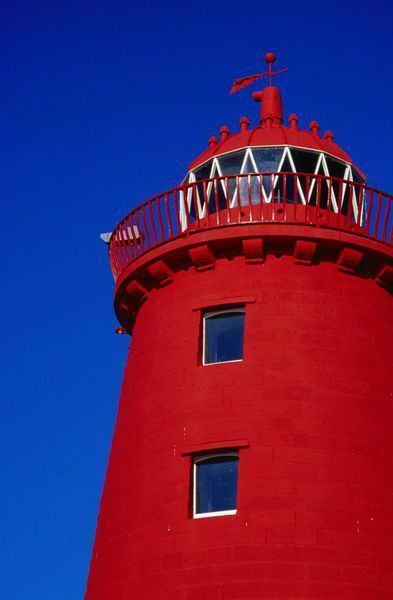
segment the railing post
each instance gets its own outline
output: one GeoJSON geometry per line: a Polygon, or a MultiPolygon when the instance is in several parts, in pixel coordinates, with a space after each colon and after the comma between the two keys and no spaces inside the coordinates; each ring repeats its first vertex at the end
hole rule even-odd
{"type": "Polygon", "coordinates": [[[131,250],[132,242],[130,237],[129,228],[129,219],[130,218],[126,217],[125,222],[125,226],[124,228],[126,240],[126,251],[127,262],[128,264],[129,260],[131,254],[131,250]]]}
{"type": "Polygon", "coordinates": [[[282,206],[283,214],[283,220],[286,221],[286,212],[287,194],[287,173],[283,174],[283,196],[282,200],[283,208],[282,206]]]}
{"type": "Polygon", "coordinates": [[[125,246],[124,241],[124,220],[122,220],[118,231],[119,237],[119,247],[121,251],[120,258],[123,267],[124,269],[124,263],[126,266],[127,262],[127,258],[125,246]]]}
{"type": "Polygon", "coordinates": [[[389,202],[389,215],[392,215],[390,218],[390,235],[388,239],[386,241],[391,244],[393,244],[393,220],[392,208],[393,198],[392,196],[388,196],[387,199],[388,204],[389,202]]]}
{"type": "Polygon", "coordinates": [[[214,198],[216,217],[216,224],[220,226],[220,211],[218,193],[217,178],[215,178],[213,182],[213,188],[214,198]]]}
{"type": "Polygon", "coordinates": [[[145,245],[145,237],[142,230],[139,219],[139,214],[140,208],[136,208],[134,212],[136,222],[140,238],[140,242],[139,247],[138,246],[138,253],[142,253],[139,250],[140,250],[144,249],[145,245]]]}
{"type": "Polygon", "coordinates": [[[330,222],[330,216],[332,205],[332,197],[333,181],[331,177],[329,178],[328,189],[327,203],[326,212],[326,224],[328,225],[330,222]]]}
{"type": "Polygon", "coordinates": [[[157,234],[156,229],[154,216],[152,207],[152,203],[151,199],[148,203],[148,212],[151,224],[152,231],[153,235],[153,243],[156,244],[157,242],[157,234]]]}
{"type": "Polygon", "coordinates": [[[169,239],[173,237],[173,229],[171,217],[170,212],[170,208],[169,204],[168,193],[164,193],[164,202],[165,210],[168,226],[169,239]]]}
{"type": "Polygon", "coordinates": [[[185,214],[186,222],[186,235],[189,235],[190,229],[190,216],[188,202],[188,186],[183,186],[181,191],[184,210],[185,214]]]}
{"type": "Polygon", "coordinates": [[[209,199],[207,193],[207,184],[205,180],[203,183],[203,191],[204,203],[206,215],[205,220],[206,224],[206,228],[210,226],[210,212],[209,199]]]}
{"type": "Polygon", "coordinates": [[[354,190],[352,182],[348,182],[348,203],[346,223],[346,226],[349,230],[351,225],[351,220],[353,205],[353,198],[354,190]]]}
{"type": "Polygon", "coordinates": [[[195,220],[197,224],[197,226],[199,226],[200,220],[199,212],[198,197],[197,183],[196,182],[192,184],[191,191],[191,200],[193,204],[194,208],[195,216],[195,220]]]}
{"type": "Polygon", "coordinates": [[[163,221],[162,212],[161,208],[162,202],[161,203],[162,196],[160,196],[156,198],[156,202],[158,218],[159,224],[160,225],[161,241],[165,241],[165,230],[163,221]]]}
{"type": "Polygon", "coordinates": [[[305,214],[305,223],[308,223],[308,215],[310,199],[310,176],[308,175],[306,175],[306,195],[305,214]]]}
{"type": "Polygon", "coordinates": [[[248,173],[247,178],[247,195],[248,201],[249,217],[249,221],[252,222],[252,175],[248,173]]]}
{"type": "Polygon", "coordinates": [[[135,234],[135,231],[133,222],[133,218],[134,214],[132,213],[131,212],[129,219],[131,232],[133,248],[132,253],[133,258],[137,255],[138,245],[138,240],[135,234]]]}
{"type": "Polygon", "coordinates": [[[319,216],[321,200],[321,192],[322,184],[321,177],[317,175],[317,187],[316,196],[315,217],[315,223],[318,227],[319,223],[319,216]]]}
{"type": "Polygon", "coordinates": [[[387,230],[390,214],[390,202],[389,202],[387,197],[385,196],[384,196],[386,200],[386,208],[384,222],[383,227],[383,231],[382,236],[383,234],[383,240],[386,241],[387,235],[387,230]]]}
{"type": "Polygon", "coordinates": [[[357,205],[358,211],[356,222],[356,223],[358,227],[362,227],[362,217],[365,198],[365,190],[363,185],[359,184],[357,184],[358,196],[358,201],[357,205]]]}
{"type": "Polygon", "coordinates": [[[378,193],[377,206],[377,211],[376,215],[375,226],[374,237],[377,238],[379,237],[379,229],[381,210],[381,202],[382,204],[381,192],[378,193]]]}
{"type": "Polygon", "coordinates": [[[237,201],[238,223],[242,222],[241,221],[241,201],[240,188],[240,184],[239,175],[236,175],[235,180],[235,192],[237,201]]]}
{"type": "Polygon", "coordinates": [[[179,197],[180,199],[182,192],[183,194],[183,200],[184,202],[184,197],[183,188],[178,188],[172,192],[173,203],[176,221],[177,227],[177,233],[179,236],[182,232],[182,226],[180,216],[180,202],[179,197]]]}
{"type": "Polygon", "coordinates": [[[367,235],[370,235],[370,224],[372,211],[374,198],[373,199],[374,194],[372,189],[368,188],[369,190],[369,202],[368,209],[366,217],[366,229],[367,235]]]}
{"type": "Polygon", "coordinates": [[[225,193],[227,212],[227,223],[231,223],[232,222],[231,213],[231,205],[229,187],[229,177],[226,176],[224,182],[225,180],[225,193]]]}
{"type": "Polygon", "coordinates": [[[299,192],[298,187],[299,183],[299,179],[297,174],[294,174],[294,197],[293,214],[294,222],[297,222],[297,212],[298,202],[299,192]]]}
{"type": "Polygon", "coordinates": [[[259,200],[260,208],[259,212],[260,216],[260,219],[261,223],[264,219],[263,220],[264,215],[263,210],[264,202],[264,198],[263,189],[264,191],[263,184],[263,175],[259,175],[259,200]]]}

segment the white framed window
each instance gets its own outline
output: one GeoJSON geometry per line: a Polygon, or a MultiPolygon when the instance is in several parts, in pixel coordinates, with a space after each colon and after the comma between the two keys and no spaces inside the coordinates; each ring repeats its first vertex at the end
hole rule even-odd
{"type": "Polygon", "coordinates": [[[239,455],[238,451],[231,451],[194,457],[193,468],[193,518],[199,518],[230,515],[236,514],[237,508],[238,468],[239,455]]]}
{"type": "Polygon", "coordinates": [[[239,307],[203,313],[203,329],[202,360],[202,365],[214,364],[224,362],[233,362],[243,360],[244,327],[245,321],[245,307],[239,307]]]}

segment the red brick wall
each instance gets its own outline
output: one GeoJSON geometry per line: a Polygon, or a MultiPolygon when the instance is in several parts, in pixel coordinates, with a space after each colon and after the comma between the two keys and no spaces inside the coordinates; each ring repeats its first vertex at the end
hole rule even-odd
{"type": "Polygon", "coordinates": [[[295,265],[291,256],[271,257],[263,264],[247,265],[242,257],[218,260],[214,269],[196,273],[194,269],[178,272],[168,286],[152,290],[138,314],[123,384],[116,427],[98,525],[86,598],[90,600],[257,600],[264,598],[292,598],[378,599],[393,598],[393,309],[393,297],[373,281],[339,272],[336,264],[327,262],[308,267],[295,265]],[[250,447],[240,450],[237,515],[193,520],[189,514],[191,457],[182,456],[183,448],[233,439],[247,439],[250,447]],[[198,365],[199,310],[193,308],[241,296],[256,299],[247,305],[243,362],[203,366],[198,365]]]}

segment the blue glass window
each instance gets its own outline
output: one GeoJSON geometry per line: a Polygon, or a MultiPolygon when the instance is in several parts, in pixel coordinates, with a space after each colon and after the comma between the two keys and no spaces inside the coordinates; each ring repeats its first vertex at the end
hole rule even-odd
{"type": "Polygon", "coordinates": [[[203,349],[203,363],[206,364],[237,360],[241,360],[243,356],[244,322],[245,316],[243,307],[242,308],[219,312],[209,313],[204,314],[203,349]]]}
{"type": "Polygon", "coordinates": [[[254,158],[256,162],[259,172],[277,172],[282,156],[283,152],[283,148],[277,148],[272,147],[268,148],[252,148],[254,158]]]}
{"type": "Polygon", "coordinates": [[[196,459],[194,465],[194,516],[210,513],[236,513],[237,501],[238,459],[238,453],[232,452],[232,453],[210,456],[203,458],[196,459]]]}

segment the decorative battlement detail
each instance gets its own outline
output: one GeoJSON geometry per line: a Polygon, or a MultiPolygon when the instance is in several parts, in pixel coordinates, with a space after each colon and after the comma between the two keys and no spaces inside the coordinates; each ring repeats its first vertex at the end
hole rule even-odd
{"type": "Polygon", "coordinates": [[[118,279],[115,297],[115,309],[120,322],[128,333],[132,333],[133,325],[141,305],[146,301],[154,290],[174,282],[178,273],[192,269],[203,278],[204,272],[219,268],[223,260],[242,260],[253,269],[263,269],[273,261],[290,256],[295,266],[307,269],[325,262],[333,263],[344,276],[357,276],[372,280],[393,293],[393,246],[351,233],[338,230],[317,228],[287,223],[270,223],[244,223],[242,227],[236,225],[196,231],[194,236],[181,236],[142,255],[134,261],[129,266],[118,279]]]}

